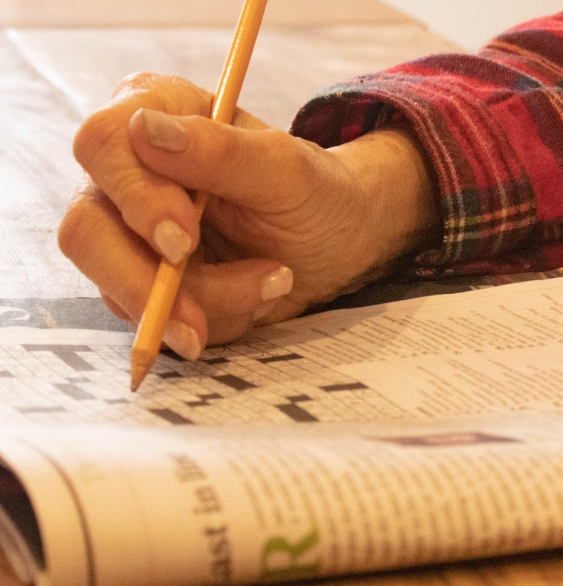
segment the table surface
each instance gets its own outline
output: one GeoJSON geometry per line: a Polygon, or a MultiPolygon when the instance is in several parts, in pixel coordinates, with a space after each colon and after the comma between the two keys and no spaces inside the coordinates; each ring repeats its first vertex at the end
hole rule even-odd
{"type": "MultiPolygon", "coordinates": [[[[231,40],[232,30],[223,28],[10,28],[0,32],[0,127],[2,131],[0,148],[0,298],[96,296],[96,291],[57,250],[56,230],[74,186],[82,173],[70,154],[73,135],[83,119],[107,100],[113,89],[124,76],[140,70],[183,75],[203,87],[214,90],[231,40]]],[[[454,50],[451,44],[433,36],[416,22],[405,19],[401,22],[359,25],[265,27],[261,32],[238,104],[277,127],[287,128],[297,110],[315,91],[337,80],[368,71],[374,71],[424,54],[454,50]]]]}
{"type": "MultiPolygon", "coordinates": [[[[229,45],[236,14],[232,0],[216,0],[218,4],[163,0],[157,3],[111,0],[113,11],[107,12],[110,0],[54,0],[38,4],[31,0],[15,0],[1,3],[0,9],[0,80],[0,178],[0,299],[94,297],[98,293],[57,250],[56,230],[81,171],[71,156],[72,137],[82,120],[107,99],[118,82],[129,73],[140,70],[180,74],[213,91],[229,45]],[[162,27],[174,21],[175,28],[162,27]]],[[[381,69],[421,55],[458,50],[455,46],[431,34],[417,22],[373,0],[310,0],[274,0],[260,36],[239,104],[275,126],[286,129],[299,106],[318,89],[344,77],[381,69]]],[[[560,584],[560,580],[548,582],[545,575],[563,576],[560,552],[554,554],[452,567],[441,571],[419,571],[346,581],[355,585],[368,584],[465,586],[471,584],[513,585],[560,584]]],[[[0,585],[13,586],[21,584],[11,573],[0,554],[0,585]]]]}

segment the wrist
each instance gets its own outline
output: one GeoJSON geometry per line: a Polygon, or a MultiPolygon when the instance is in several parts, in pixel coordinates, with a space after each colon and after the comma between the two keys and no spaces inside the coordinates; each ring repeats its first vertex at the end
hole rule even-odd
{"type": "Polygon", "coordinates": [[[359,207],[364,210],[365,245],[367,256],[371,255],[371,268],[384,266],[401,256],[428,248],[440,246],[443,230],[439,204],[439,192],[432,168],[422,147],[413,133],[402,129],[376,130],[338,148],[353,167],[353,172],[359,182],[359,207]]]}

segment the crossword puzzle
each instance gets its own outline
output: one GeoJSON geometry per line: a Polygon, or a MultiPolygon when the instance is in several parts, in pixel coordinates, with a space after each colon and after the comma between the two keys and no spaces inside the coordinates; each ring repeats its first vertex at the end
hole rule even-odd
{"type": "Polygon", "coordinates": [[[304,422],[402,418],[404,414],[373,389],[304,355],[298,345],[290,349],[276,346],[257,338],[251,338],[227,346],[206,350],[197,362],[188,362],[172,353],[163,353],[137,393],[130,393],[129,346],[48,344],[0,344],[0,425],[34,424],[39,425],[92,423],[111,423],[134,426],[209,425],[256,422],[304,422]]]}

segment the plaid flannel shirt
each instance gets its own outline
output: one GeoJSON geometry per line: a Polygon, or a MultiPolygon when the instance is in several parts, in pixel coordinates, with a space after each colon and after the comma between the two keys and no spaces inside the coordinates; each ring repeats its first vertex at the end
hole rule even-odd
{"type": "Polygon", "coordinates": [[[430,278],[452,275],[545,271],[563,266],[563,13],[534,20],[509,30],[494,39],[475,55],[451,54],[431,56],[397,66],[382,72],[354,78],[323,90],[301,109],[292,125],[291,132],[327,148],[350,141],[373,129],[389,127],[407,119],[416,132],[436,175],[443,218],[444,237],[441,249],[424,251],[416,256],[408,270],[411,276],[430,278]]]}

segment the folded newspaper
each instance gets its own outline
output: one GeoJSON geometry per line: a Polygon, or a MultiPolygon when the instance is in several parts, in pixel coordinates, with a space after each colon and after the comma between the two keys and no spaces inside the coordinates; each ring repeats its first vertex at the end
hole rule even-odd
{"type": "Polygon", "coordinates": [[[22,581],[39,586],[170,586],[284,582],[563,547],[563,278],[324,313],[254,330],[248,338],[229,346],[207,350],[196,363],[165,353],[136,395],[129,392],[129,333],[27,327],[23,311],[20,325],[0,329],[0,544],[22,581]]]}

